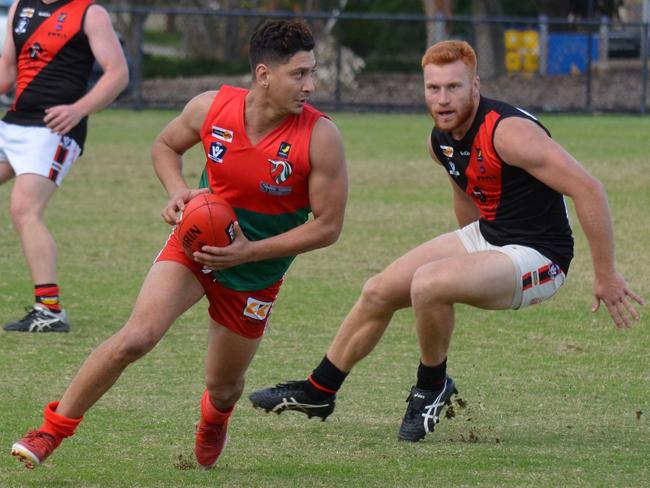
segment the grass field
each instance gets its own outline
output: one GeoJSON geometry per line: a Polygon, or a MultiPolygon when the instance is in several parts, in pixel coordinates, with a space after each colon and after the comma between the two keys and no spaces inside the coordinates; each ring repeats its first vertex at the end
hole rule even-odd
{"type": "MultiPolygon", "coordinates": [[[[40,468],[29,473],[8,455],[11,443],[40,422],[43,404],[58,398],[90,350],[123,325],[144,276],[169,231],[158,214],[167,199],[151,169],[149,149],[154,136],[172,116],[170,112],[109,111],[93,116],[86,155],[77,163],[51,204],[47,218],[59,246],[62,299],[71,317],[73,331],[66,335],[0,334],[0,487],[253,487],[570,486],[650,486],[650,336],[647,306],[635,329],[616,331],[604,310],[591,315],[592,270],[586,242],[574,216],[576,255],[565,289],[551,301],[522,311],[486,312],[460,306],[448,365],[467,407],[456,406],[456,418],[442,420],[435,433],[414,446],[395,441],[419,359],[411,311],[398,312],[378,348],[354,370],[341,391],[335,414],[324,424],[297,414],[267,415],[253,409],[243,398],[231,421],[229,446],[214,471],[198,470],[193,460],[193,429],[198,413],[206,335],[206,304],[202,302],[180,319],[153,353],[131,366],[113,389],[90,410],[79,430],[40,468]]],[[[366,278],[415,245],[455,226],[446,176],[427,158],[425,144],[431,123],[425,115],[335,115],[346,144],[350,177],[350,198],[344,232],[335,246],[299,257],[289,273],[265,339],[249,371],[245,393],[281,380],[301,378],[317,364],[366,278]]],[[[649,118],[614,116],[580,117],[545,116],[543,120],[561,143],[607,185],[616,233],[618,266],[635,290],[650,299],[650,219],[649,118]]],[[[31,302],[31,282],[8,212],[10,185],[0,186],[0,322],[16,319],[31,302]]],[[[201,168],[201,155],[193,150],[185,165],[189,181],[197,181],[201,168]]]]}

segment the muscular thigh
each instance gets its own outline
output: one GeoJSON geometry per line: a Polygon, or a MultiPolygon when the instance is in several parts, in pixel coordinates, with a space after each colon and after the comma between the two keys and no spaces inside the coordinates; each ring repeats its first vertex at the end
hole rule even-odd
{"type": "Polygon", "coordinates": [[[176,262],[165,261],[155,263],[145,279],[137,299],[131,316],[125,327],[125,332],[151,335],[160,338],[178,317],[203,297],[204,290],[190,269],[176,262]]]}
{"type": "Polygon", "coordinates": [[[38,214],[42,213],[57,187],[54,182],[42,176],[34,174],[23,174],[17,176],[12,190],[11,199],[11,205],[13,209],[25,211],[28,209],[38,214]]]}
{"type": "Polygon", "coordinates": [[[418,287],[427,291],[434,299],[448,303],[463,303],[486,309],[510,309],[512,304],[517,282],[517,273],[513,261],[506,255],[497,251],[481,251],[461,256],[453,257],[425,265],[418,270],[416,278],[418,287]]]}
{"type": "Polygon", "coordinates": [[[467,252],[456,234],[452,232],[444,234],[418,246],[405,254],[393,262],[375,278],[378,282],[378,286],[389,293],[400,309],[411,305],[410,290],[414,274],[421,267],[427,265],[434,267],[436,262],[447,259],[468,256],[467,252]]]}

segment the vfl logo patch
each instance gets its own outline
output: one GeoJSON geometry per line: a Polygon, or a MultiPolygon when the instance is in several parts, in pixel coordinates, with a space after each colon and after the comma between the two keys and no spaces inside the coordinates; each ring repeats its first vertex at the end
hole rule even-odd
{"type": "Polygon", "coordinates": [[[260,301],[252,297],[248,297],[246,306],[243,312],[244,316],[260,321],[264,321],[268,316],[270,312],[273,302],[266,302],[260,301]]]}
{"type": "Polygon", "coordinates": [[[17,34],[23,34],[26,32],[26,28],[28,24],[29,20],[26,18],[21,18],[19,22],[14,31],[17,34]]]}
{"type": "Polygon", "coordinates": [[[279,157],[286,158],[284,159],[288,158],[291,147],[291,144],[290,144],[286,142],[281,142],[277,155],[279,157]]]}
{"type": "Polygon", "coordinates": [[[453,162],[449,161],[449,174],[453,176],[460,176],[460,174],[455,165],[453,162]]]}
{"type": "Polygon", "coordinates": [[[216,126],[212,126],[212,136],[223,141],[228,142],[232,142],[234,134],[231,130],[226,129],[216,126]]]}
{"type": "Polygon", "coordinates": [[[219,142],[212,142],[208,154],[208,158],[216,163],[223,163],[223,158],[227,150],[226,146],[219,142]]]}
{"type": "Polygon", "coordinates": [[[274,160],[268,159],[269,163],[271,164],[270,173],[271,177],[277,184],[281,184],[285,182],[289,178],[292,173],[292,166],[290,162],[281,160],[274,160]]]}
{"type": "Polygon", "coordinates": [[[453,147],[449,146],[445,146],[441,145],[440,148],[445,156],[449,158],[453,157],[454,151],[453,147]]]}

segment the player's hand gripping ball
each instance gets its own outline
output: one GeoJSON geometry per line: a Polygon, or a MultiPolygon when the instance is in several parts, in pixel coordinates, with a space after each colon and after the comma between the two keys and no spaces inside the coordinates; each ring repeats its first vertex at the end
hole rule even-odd
{"type": "Polygon", "coordinates": [[[203,246],[224,247],[232,243],[234,239],[234,224],[236,216],[231,206],[222,198],[215,194],[203,193],[195,197],[186,204],[176,229],[178,237],[187,255],[191,257],[194,252],[201,251],[203,246]]]}

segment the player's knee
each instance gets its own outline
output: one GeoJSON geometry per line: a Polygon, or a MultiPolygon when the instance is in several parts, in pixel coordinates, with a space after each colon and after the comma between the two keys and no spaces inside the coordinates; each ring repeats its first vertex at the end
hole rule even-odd
{"type": "Polygon", "coordinates": [[[443,295],[445,290],[444,276],[440,273],[433,272],[430,270],[418,269],[414,274],[411,283],[410,291],[412,306],[416,308],[423,305],[434,303],[443,299],[443,295]]]}
{"type": "Polygon", "coordinates": [[[234,404],[240,398],[244,388],[244,378],[233,381],[224,381],[217,378],[213,378],[206,374],[206,387],[210,395],[210,398],[217,408],[226,408],[234,404]]]}
{"type": "Polygon", "coordinates": [[[118,333],[115,339],[115,346],[113,349],[113,356],[115,360],[121,363],[130,363],[138,359],[146,354],[156,346],[158,340],[152,336],[138,332],[126,332],[118,333]]]}
{"type": "Polygon", "coordinates": [[[12,221],[15,228],[19,231],[24,228],[29,224],[30,219],[33,219],[34,215],[30,210],[29,206],[26,202],[19,200],[12,200],[10,208],[10,212],[12,221]]]}
{"type": "Polygon", "coordinates": [[[386,283],[383,279],[381,275],[375,275],[366,281],[363,288],[361,297],[364,303],[370,305],[376,310],[382,310],[391,311],[396,308],[394,297],[386,283]]]}

